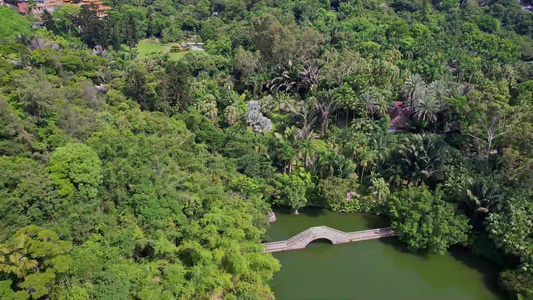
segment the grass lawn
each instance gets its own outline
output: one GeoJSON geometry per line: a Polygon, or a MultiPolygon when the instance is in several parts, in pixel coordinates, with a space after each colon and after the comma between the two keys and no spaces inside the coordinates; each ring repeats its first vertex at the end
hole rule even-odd
{"type": "Polygon", "coordinates": [[[180,59],[188,53],[188,51],[180,51],[182,52],[170,53],[169,54],[172,59],[176,59],[176,60],[180,59]]]}
{"type": "MultiPolygon", "coordinates": [[[[140,41],[139,42],[137,48],[139,54],[139,58],[143,58],[150,54],[155,53],[168,53],[170,50],[173,45],[179,46],[179,43],[174,43],[162,44],[156,39],[145,39],[140,41]]],[[[169,53],[171,58],[176,59],[181,59],[188,51],[182,51],[175,53],[169,53]]]]}

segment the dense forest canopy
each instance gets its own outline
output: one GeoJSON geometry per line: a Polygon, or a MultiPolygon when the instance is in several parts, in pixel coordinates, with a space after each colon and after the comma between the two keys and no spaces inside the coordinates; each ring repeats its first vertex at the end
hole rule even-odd
{"type": "Polygon", "coordinates": [[[31,29],[36,16],[25,17],[0,5],[0,294],[2,299],[273,299],[269,281],[281,265],[260,244],[269,240],[267,214],[272,205],[288,206],[295,211],[310,204],[344,212],[369,212],[387,215],[400,239],[413,251],[445,253],[453,245],[463,245],[499,264],[501,288],[514,296],[533,298],[533,13],[523,10],[517,1],[436,0],[346,1],[312,0],[153,0],[141,1],[115,0],[103,17],[94,5],[67,4],[39,16],[43,26],[31,29]],[[140,54],[141,43],[166,43],[203,42],[206,50],[175,49],[181,56],[166,52],[140,54]]]}

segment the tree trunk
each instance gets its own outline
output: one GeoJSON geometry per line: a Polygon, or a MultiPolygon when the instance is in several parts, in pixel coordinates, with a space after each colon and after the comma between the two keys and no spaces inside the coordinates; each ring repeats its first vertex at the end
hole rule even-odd
{"type": "Polygon", "coordinates": [[[322,113],[321,128],[321,136],[322,138],[325,134],[325,132],[329,116],[329,112],[328,114],[324,113],[322,113]]]}

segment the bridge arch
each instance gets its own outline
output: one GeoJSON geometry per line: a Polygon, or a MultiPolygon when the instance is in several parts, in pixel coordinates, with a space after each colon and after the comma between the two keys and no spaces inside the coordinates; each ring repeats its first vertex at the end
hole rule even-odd
{"type": "Polygon", "coordinates": [[[333,245],[334,244],[335,244],[333,240],[327,237],[316,237],[311,239],[305,244],[306,245],[302,248],[305,248],[310,244],[316,241],[326,241],[333,245]]]}

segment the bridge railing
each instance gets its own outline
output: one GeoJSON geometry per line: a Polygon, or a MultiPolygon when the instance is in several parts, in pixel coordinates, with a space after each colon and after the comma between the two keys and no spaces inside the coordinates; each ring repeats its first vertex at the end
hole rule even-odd
{"type": "Polygon", "coordinates": [[[387,227],[383,228],[374,229],[358,231],[351,232],[347,232],[347,234],[364,234],[368,233],[383,234],[387,234],[394,231],[391,229],[393,228],[387,227]]]}
{"type": "Polygon", "coordinates": [[[326,229],[330,231],[332,231],[344,236],[345,235],[349,232],[346,232],[339,230],[326,226],[319,226],[322,228],[326,229]]]}
{"type": "Polygon", "coordinates": [[[291,238],[287,240],[287,245],[290,247],[304,240],[309,237],[313,234],[313,228],[310,228],[306,230],[291,238]]]}

